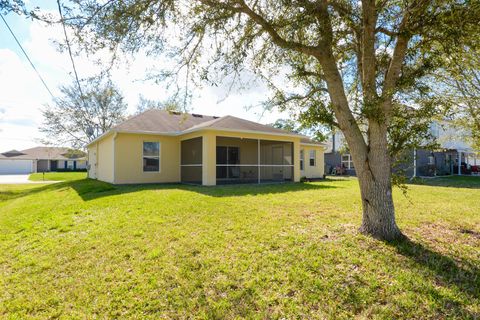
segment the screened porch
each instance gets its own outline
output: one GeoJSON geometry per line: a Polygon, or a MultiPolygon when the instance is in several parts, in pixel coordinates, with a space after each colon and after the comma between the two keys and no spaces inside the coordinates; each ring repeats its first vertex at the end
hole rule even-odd
{"type": "Polygon", "coordinates": [[[215,170],[210,173],[216,184],[263,183],[293,181],[294,171],[294,147],[292,142],[217,136],[209,142],[204,137],[200,137],[181,141],[181,181],[185,183],[205,184],[205,180],[209,173],[209,165],[215,165],[215,170]],[[206,143],[212,143],[212,149],[206,148],[206,143]],[[208,154],[204,154],[206,150],[211,150],[208,154]]]}

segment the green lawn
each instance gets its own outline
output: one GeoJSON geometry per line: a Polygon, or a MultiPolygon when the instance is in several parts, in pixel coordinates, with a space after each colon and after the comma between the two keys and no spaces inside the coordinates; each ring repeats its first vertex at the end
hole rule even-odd
{"type": "Polygon", "coordinates": [[[114,186],[91,180],[74,180],[48,185],[0,186],[0,318],[135,318],[139,319],[182,318],[229,319],[233,318],[338,319],[479,319],[480,312],[480,188],[447,187],[411,185],[406,199],[398,189],[395,194],[398,222],[411,241],[389,244],[358,234],[361,207],[357,182],[353,179],[336,179],[313,183],[254,186],[200,187],[180,185],[114,186]]]}
{"type": "Polygon", "coordinates": [[[75,180],[84,179],[88,176],[86,172],[47,172],[45,173],[34,173],[29,176],[29,180],[34,181],[68,181],[75,180]]]}
{"type": "Polygon", "coordinates": [[[480,176],[453,176],[449,177],[445,177],[427,178],[420,179],[415,182],[419,184],[424,184],[434,186],[456,187],[473,188],[480,188],[480,176]]]}

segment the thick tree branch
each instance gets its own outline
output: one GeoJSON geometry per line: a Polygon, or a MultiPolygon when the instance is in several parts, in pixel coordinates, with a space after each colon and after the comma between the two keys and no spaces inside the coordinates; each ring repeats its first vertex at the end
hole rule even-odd
{"type": "Polygon", "coordinates": [[[362,35],[361,39],[362,65],[362,83],[364,98],[364,103],[368,105],[372,103],[376,98],[376,87],[375,83],[376,71],[375,38],[375,29],[377,20],[377,16],[375,4],[375,0],[362,0],[362,35]]]}

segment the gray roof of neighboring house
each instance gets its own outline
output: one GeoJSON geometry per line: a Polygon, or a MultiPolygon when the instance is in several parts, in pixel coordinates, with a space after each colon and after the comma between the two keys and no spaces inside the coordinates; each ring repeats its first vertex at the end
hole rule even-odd
{"type": "Polygon", "coordinates": [[[60,147],[36,147],[20,151],[14,150],[8,151],[0,154],[0,159],[29,159],[62,160],[85,160],[85,153],[81,151],[68,148],[60,147]]]}
{"type": "Polygon", "coordinates": [[[167,111],[155,109],[151,109],[141,114],[135,116],[112,128],[112,131],[141,132],[156,134],[180,134],[203,129],[233,130],[236,131],[252,131],[269,134],[280,135],[295,135],[302,138],[302,143],[317,144],[322,147],[324,144],[311,140],[303,135],[287,131],[262,124],[231,116],[218,117],[167,111]]]}
{"type": "Polygon", "coordinates": [[[308,144],[318,145],[319,146],[326,147],[326,144],[321,142],[316,141],[309,138],[302,138],[301,141],[301,143],[308,144]]]}

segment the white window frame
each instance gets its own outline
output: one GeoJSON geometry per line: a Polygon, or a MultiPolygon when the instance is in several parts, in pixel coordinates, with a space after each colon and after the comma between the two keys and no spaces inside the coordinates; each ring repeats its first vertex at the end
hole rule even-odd
{"type": "Polygon", "coordinates": [[[341,157],[341,163],[345,168],[350,170],[354,169],[354,165],[353,160],[350,154],[342,154],[341,157]],[[344,157],[348,157],[348,159],[346,160],[344,160],[344,157]]]}
{"type": "Polygon", "coordinates": [[[316,158],[316,150],[313,149],[309,151],[309,166],[312,167],[316,167],[317,163],[316,158]],[[313,161],[313,166],[312,163],[312,159],[313,161]],[[313,154],[313,158],[312,156],[313,154]]]}
{"type": "Polygon", "coordinates": [[[161,171],[161,142],[159,141],[143,141],[142,144],[142,172],[145,173],[160,173],[161,171]],[[144,170],[143,161],[144,158],[150,158],[154,159],[158,158],[158,163],[159,163],[158,167],[158,171],[146,171],[144,170]],[[150,156],[145,156],[144,153],[144,144],[146,143],[157,143],[158,145],[158,157],[150,156]]]}

